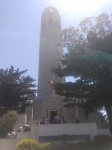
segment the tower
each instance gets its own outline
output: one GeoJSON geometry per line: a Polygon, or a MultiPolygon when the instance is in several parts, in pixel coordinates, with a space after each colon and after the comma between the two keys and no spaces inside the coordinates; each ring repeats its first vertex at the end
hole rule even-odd
{"type": "MultiPolygon", "coordinates": [[[[54,119],[52,118],[56,118],[60,116],[64,116],[67,123],[67,116],[71,116],[72,120],[74,120],[75,116],[74,110],[70,110],[70,114],[73,116],[69,115],[69,111],[64,106],[63,97],[60,96],[56,94],[55,93],[50,84],[50,83],[53,79],[56,82],[64,82],[64,78],[61,78],[56,76],[51,72],[51,68],[61,65],[60,59],[63,53],[63,48],[60,46],[58,46],[61,40],[61,21],[60,16],[56,8],[52,7],[48,7],[46,8],[45,8],[42,14],[41,21],[40,43],[39,52],[39,61],[38,88],[39,91],[37,99],[33,105],[33,119],[43,118],[43,117],[48,119],[52,122],[54,119]]],[[[30,120],[31,116],[30,114],[31,110],[26,110],[26,113],[29,120],[30,120]]]]}
{"type": "Polygon", "coordinates": [[[54,92],[49,83],[53,80],[61,82],[63,82],[63,79],[56,76],[51,73],[51,68],[56,67],[60,65],[60,63],[59,59],[62,55],[63,50],[58,45],[61,39],[61,21],[60,16],[56,8],[52,7],[47,7],[43,12],[41,19],[41,27],[40,40],[39,57],[39,69],[38,80],[38,84],[39,96],[43,96],[42,97],[46,96],[50,96],[54,94],[54,92]]]}

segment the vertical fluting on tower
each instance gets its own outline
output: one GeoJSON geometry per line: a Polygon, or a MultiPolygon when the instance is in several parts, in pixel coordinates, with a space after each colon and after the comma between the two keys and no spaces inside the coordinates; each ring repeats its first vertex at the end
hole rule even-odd
{"type": "Polygon", "coordinates": [[[59,66],[60,64],[59,58],[62,56],[63,51],[62,47],[58,46],[58,45],[61,40],[61,21],[60,16],[56,8],[52,7],[47,7],[43,12],[41,19],[41,26],[40,41],[39,58],[39,69],[38,80],[38,84],[39,96],[52,96],[53,94],[53,89],[52,89],[50,84],[49,84],[51,80],[60,81],[58,82],[63,82],[63,79],[55,76],[53,75],[55,74],[51,73],[51,68],[59,66]]]}

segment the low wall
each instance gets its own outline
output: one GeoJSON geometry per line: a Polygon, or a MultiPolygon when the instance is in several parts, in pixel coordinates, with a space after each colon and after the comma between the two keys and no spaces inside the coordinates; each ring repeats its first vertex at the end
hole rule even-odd
{"type": "Polygon", "coordinates": [[[98,132],[97,134],[100,135],[107,135],[111,136],[109,129],[98,129],[97,133],[98,132]]]}
{"type": "Polygon", "coordinates": [[[16,144],[21,140],[24,138],[31,138],[31,132],[18,132],[17,134],[17,138],[13,139],[0,139],[0,150],[15,150],[16,148],[16,144]]]}
{"type": "Polygon", "coordinates": [[[0,139],[0,150],[15,150],[16,144],[16,142],[17,144],[16,139],[0,139]]]}
{"type": "MultiPolygon", "coordinates": [[[[16,145],[18,142],[24,138],[30,138],[38,140],[42,139],[43,136],[44,138],[49,139],[56,141],[61,141],[65,142],[69,140],[76,140],[77,142],[77,137],[80,141],[82,138],[86,138],[84,139],[87,140],[89,136],[92,141],[94,137],[94,136],[98,135],[102,135],[107,134],[105,135],[110,135],[109,130],[107,129],[98,129],[97,131],[96,123],[81,123],[57,124],[38,124],[37,126],[36,122],[32,122],[31,127],[31,131],[29,132],[18,132],[17,134],[17,138],[15,139],[0,139],[0,150],[15,150],[16,145]]],[[[47,142],[47,140],[43,140],[46,142],[47,142]]]]}
{"type": "Polygon", "coordinates": [[[97,130],[96,123],[74,123],[70,124],[39,124],[38,127],[38,137],[42,137],[59,136],[66,135],[70,136],[71,134],[71,136],[75,135],[77,136],[81,135],[81,136],[85,135],[89,135],[91,140],[97,135],[97,130]]]}

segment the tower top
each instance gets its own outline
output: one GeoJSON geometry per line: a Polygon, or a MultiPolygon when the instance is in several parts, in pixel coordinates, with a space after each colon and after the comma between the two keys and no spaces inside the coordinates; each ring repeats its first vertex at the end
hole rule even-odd
{"type": "Polygon", "coordinates": [[[42,14],[41,21],[41,31],[44,32],[42,31],[47,32],[48,32],[49,29],[49,32],[56,32],[56,29],[59,30],[60,33],[61,27],[61,20],[58,10],[54,7],[50,6],[46,8],[45,8],[42,14]]]}
{"type": "Polygon", "coordinates": [[[54,15],[55,14],[59,16],[60,17],[58,10],[54,7],[50,6],[46,8],[45,8],[43,12],[42,17],[48,15],[54,15]]]}

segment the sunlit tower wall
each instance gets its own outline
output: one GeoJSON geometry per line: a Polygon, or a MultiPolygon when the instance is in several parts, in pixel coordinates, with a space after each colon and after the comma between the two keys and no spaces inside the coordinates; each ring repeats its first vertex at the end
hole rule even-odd
{"type": "Polygon", "coordinates": [[[60,59],[63,53],[63,48],[60,46],[58,46],[61,40],[61,21],[59,13],[56,8],[52,7],[48,7],[43,11],[41,19],[41,24],[40,41],[39,58],[39,67],[38,84],[38,88],[39,92],[38,96],[50,96],[55,95],[55,94],[52,88],[51,89],[50,81],[54,80],[55,81],[63,82],[64,79],[56,76],[52,73],[51,72],[51,68],[56,67],[60,65],[61,65],[60,62],[59,57],[60,59]]]}

